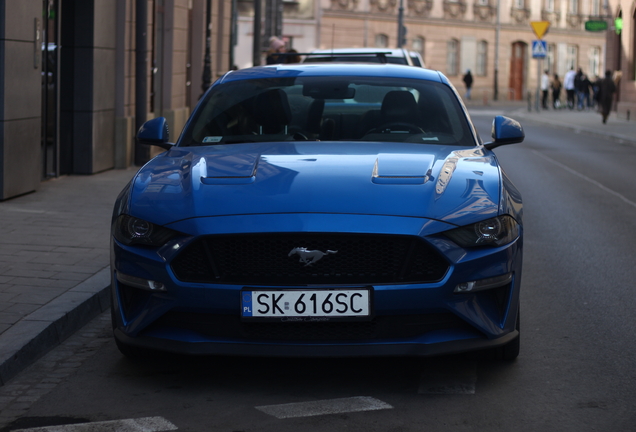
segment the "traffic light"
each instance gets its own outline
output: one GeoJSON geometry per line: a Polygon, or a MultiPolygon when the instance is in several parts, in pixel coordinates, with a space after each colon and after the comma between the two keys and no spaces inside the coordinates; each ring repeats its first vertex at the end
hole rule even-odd
{"type": "Polygon", "coordinates": [[[407,31],[407,27],[403,25],[400,28],[398,44],[398,48],[399,46],[400,48],[406,45],[407,42],[406,37],[407,31]]]}

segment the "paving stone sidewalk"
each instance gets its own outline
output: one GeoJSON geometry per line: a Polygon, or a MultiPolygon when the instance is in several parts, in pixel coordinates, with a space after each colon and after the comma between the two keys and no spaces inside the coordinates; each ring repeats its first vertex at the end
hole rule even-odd
{"type": "MultiPolygon", "coordinates": [[[[109,268],[109,227],[113,203],[119,193],[137,170],[132,168],[125,170],[113,170],[90,176],[68,176],[43,182],[37,192],[0,203],[0,223],[2,227],[0,245],[0,385],[5,385],[13,376],[67,338],[94,317],[109,308],[108,285],[110,281],[109,268]]],[[[602,137],[611,137],[636,146],[636,123],[617,118],[613,112],[606,125],[602,124],[600,115],[592,111],[546,110],[530,111],[522,104],[486,104],[468,103],[470,111],[477,115],[507,115],[523,122],[528,121],[544,123],[602,137]]]]}
{"type": "Polygon", "coordinates": [[[110,307],[106,288],[109,283],[109,227],[113,204],[119,193],[135,173],[135,169],[109,171],[91,176],[67,176],[43,182],[37,192],[0,203],[0,223],[2,235],[0,242],[0,385],[6,384],[9,379],[69,336],[92,318],[110,307]]]}
{"type": "Polygon", "coordinates": [[[487,112],[491,115],[505,115],[520,121],[523,125],[525,121],[537,122],[571,130],[577,133],[583,133],[604,138],[610,137],[631,144],[636,144],[636,118],[631,120],[617,117],[615,112],[611,113],[606,124],[603,124],[601,115],[593,109],[580,111],[562,108],[557,110],[551,109],[537,111],[534,105],[530,111],[526,103],[492,102],[486,104],[472,101],[467,104],[470,112],[478,114],[487,112]]]}

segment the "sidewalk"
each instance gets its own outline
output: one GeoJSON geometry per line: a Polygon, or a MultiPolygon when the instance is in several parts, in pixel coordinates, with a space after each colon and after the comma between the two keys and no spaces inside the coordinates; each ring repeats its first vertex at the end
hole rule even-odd
{"type": "MultiPolygon", "coordinates": [[[[0,223],[2,227],[2,239],[0,243],[0,385],[4,385],[8,380],[81,327],[98,314],[109,309],[109,237],[111,212],[116,196],[137,171],[132,169],[114,170],[90,176],[68,176],[43,182],[38,192],[0,203],[0,223]]],[[[606,125],[602,124],[600,115],[595,112],[560,110],[528,111],[527,105],[506,103],[483,105],[476,102],[469,104],[469,110],[476,115],[507,115],[524,123],[528,121],[553,125],[603,137],[612,137],[636,145],[636,123],[618,119],[612,113],[606,125]]]]}
{"type": "Polygon", "coordinates": [[[552,109],[536,111],[534,103],[530,112],[526,102],[518,102],[514,103],[506,102],[497,103],[492,101],[485,105],[477,101],[472,101],[467,104],[469,112],[477,114],[487,112],[492,115],[505,115],[519,121],[523,126],[525,122],[530,121],[567,129],[578,132],[605,138],[609,137],[636,145],[636,121],[629,121],[617,118],[616,113],[612,112],[609,117],[606,124],[602,124],[602,116],[594,110],[582,111],[563,109],[556,110],[552,109]]]}
{"type": "Polygon", "coordinates": [[[2,227],[0,246],[0,385],[4,385],[9,379],[84,325],[96,315],[110,308],[107,287],[110,283],[109,268],[109,227],[114,201],[119,193],[135,173],[135,169],[109,171],[91,176],[68,176],[43,182],[37,192],[0,203],[0,223],[2,227]]]}

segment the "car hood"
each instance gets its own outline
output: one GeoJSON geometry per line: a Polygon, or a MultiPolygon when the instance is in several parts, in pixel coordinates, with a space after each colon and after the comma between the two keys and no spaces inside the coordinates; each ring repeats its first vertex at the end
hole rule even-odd
{"type": "Polygon", "coordinates": [[[154,158],[139,171],[132,184],[129,213],[161,225],[196,217],[284,213],[311,213],[380,215],[425,218],[463,225],[498,214],[500,191],[500,172],[494,155],[480,147],[471,148],[403,143],[284,142],[221,145],[200,147],[176,147],[154,158]]]}

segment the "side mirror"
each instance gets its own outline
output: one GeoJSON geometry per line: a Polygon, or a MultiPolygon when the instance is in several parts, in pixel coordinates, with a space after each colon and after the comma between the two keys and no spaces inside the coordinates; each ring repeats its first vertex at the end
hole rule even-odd
{"type": "Polygon", "coordinates": [[[147,121],[142,125],[137,134],[136,139],[138,144],[151,145],[158,146],[167,150],[173,147],[175,145],[169,142],[169,131],[166,119],[163,117],[159,117],[147,121]]]}
{"type": "Polygon", "coordinates": [[[522,127],[519,122],[510,118],[503,116],[496,116],[492,125],[492,137],[494,141],[484,144],[484,147],[491,150],[499,146],[523,142],[525,135],[522,127]]]}

